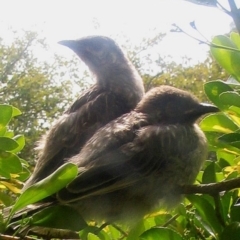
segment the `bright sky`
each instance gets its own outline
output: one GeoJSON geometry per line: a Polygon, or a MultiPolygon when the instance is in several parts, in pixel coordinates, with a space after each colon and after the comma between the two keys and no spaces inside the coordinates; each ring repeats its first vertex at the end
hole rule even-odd
{"type": "Polygon", "coordinates": [[[69,51],[56,43],[60,40],[67,39],[73,39],[88,35],[98,34],[112,36],[121,46],[128,38],[133,44],[138,44],[144,38],[148,38],[159,32],[166,32],[167,36],[161,44],[159,50],[159,54],[170,54],[176,59],[183,55],[202,61],[209,47],[200,45],[195,41],[183,34],[175,33],[170,32],[171,24],[176,23],[183,28],[191,32],[189,22],[195,20],[197,27],[201,33],[210,39],[214,35],[227,33],[230,29],[231,18],[215,8],[194,5],[185,1],[177,0],[120,0],[41,0],[0,0],[1,11],[0,18],[0,34],[3,38],[7,38],[7,30],[10,26],[14,29],[30,29],[39,31],[45,37],[50,45],[50,51],[60,54],[68,54],[69,51]]]}

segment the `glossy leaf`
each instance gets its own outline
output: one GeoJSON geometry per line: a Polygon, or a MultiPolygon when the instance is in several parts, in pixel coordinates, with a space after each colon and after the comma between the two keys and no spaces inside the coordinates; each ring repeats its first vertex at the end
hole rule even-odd
{"type": "Polygon", "coordinates": [[[229,144],[237,148],[240,148],[240,133],[228,133],[230,134],[226,134],[220,137],[219,136],[219,141],[221,141],[229,144]]]}
{"type": "Polygon", "coordinates": [[[23,171],[19,172],[17,177],[16,178],[21,181],[23,182],[27,180],[25,179],[28,179],[31,174],[32,174],[28,168],[26,168],[23,164],[22,170],[23,171]]]}
{"type": "Polygon", "coordinates": [[[11,106],[7,105],[0,104],[0,129],[8,124],[12,117],[12,114],[13,110],[11,106]]]}
{"type": "Polygon", "coordinates": [[[116,238],[111,238],[100,228],[93,226],[87,226],[87,227],[80,231],[79,234],[80,238],[83,240],[84,240],[97,239],[95,238],[102,240],[107,240],[114,239],[116,238]]]}
{"type": "MultiPolygon", "coordinates": [[[[230,109],[226,111],[226,112],[228,116],[234,123],[240,127],[240,108],[235,106],[232,106],[228,108],[230,109]]],[[[238,131],[240,132],[239,129],[238,131]]]]}
{"type": "Polygon", "coordinates": [[[222,194],[220,198],[221,206],[221,211],[222,209],[221,213],[223,218],[226,223],[229,221],[229,211],[232,204],[232,198],[233,192],[231,191],[227,191],[223,193],[222,194]]]}
{"type": "Polygon", "coordinates": [[[162,227],[158,227],[160,228],[153,228],[148,230],[142,234],[139,238],[139,239],[144,240],[157,240],[155,239],[167,240],[171,239],[172,240],[183,240],[183,238],[176,232],[171,229],[162,227]]]}
{"type": "Polygon", "coordinates": [[[5,181],[1,181],[1,184],[5,186],[7,188],[12,192],[16,194],[20,193],[21,191],[21,189],[17,187],[16,186],[14,183],[10,183],[5,181]]]}
{"type": "Polygon", "coordinates": [[[222,92],[224,93],[220,94],[219,98],[220,100],[224,105],[229,107],[232,106],[240,107],[240,95],[236,92],[222,92]]]}
{"type": "Polygon", "coordinates": [[[238,221],[236,222],[240,222],[240,204],[235,204],[237,205],[233,205],[230,210],[231,221],[233,222],[238,221]]]}
{"type": "Polygon", "coordinates": [[[210,131],[218,132],[223,133],[231,133],[239,129],[239,127],[229,118],[224,114],[222,113],[218,113],[216,114],[208,115],[201,121],[200,126],[202,130],[207,132],[210,131]]]}
{"type": "Polygon", "coordinates": [[[30,204],[34,203],[55,193],[61,189],[69,183],[76,177],[78,170],[77,171],[77,166],[71,163],[66,163],[59,168],[53,173],[46,178],[29,187],[29,188],[25,190],[17,200],[15,204],[12,209],[12,213],[13,213],[22,208],[30,204]]]}
{"type": "Polygon", "coordinates": [[[198,211],[202,219],[207,223],[208,223],[210,229],[211,228],[215,233],[215,234],[219,234],[222,230],[222,227],[217,218],[216,215],[215,211],[212,205],[205,199],[201,196],[194,195],[191,195],[187,196],[187,198],[194,206],[198,211]]]}
{"type": "Polygon", "coordinates": [[[222,81],[218,80],[214,81],[211,81],[204,84],[204,89],[207,96],[215,105],[221,109],[225,109],[227,107],[225,106],[224,106],[222,102],[219,98],[220,94],[226,92],[234,92],[234,90],[227,84],[222,81]]]}
{"type": "Polygon", "coordinates": [[[102,239],[95,235],[96,234],[89,233],[88,236],[88,240],[102,240],[102,239]]]}
{"type": "Polygon", "coordinates": [[[230,38],[235,45],[236,45],[239,50],[240,48],[240,37],[238,33],[234,32],[233,32],[230,34],[230,38]]]}
{"type": "Polygon", "coordinates": [[[7,127],[4,126],[0,124],[0,136],[5,136],[5,134],[7,131],[7,127]]]}
{"type": "Polygon", "coordinates": [[[226,166],[221,166],[223,167],[230,166],[228,165],[233,165],[235,157],[235,155],[219,149],[216,153],[217,153],[217,158],[219,163],[221,164],[223,160],[227,162],[225,165],[226,166]]]}
{"type": "Polygon", "coordinates": [[[228,37],[226,36],[220,35],[213,38],[212,43],[220,46],[232,48],[237,50],[236,51],[220,48],[212,47],[210,49],[212,54],[218,63],[230,74],[239,81],[240,79],[240,69],[239,65],[240,59],[240,52],[237,51],[238,49],[239,50],[236,44],[228,37]]]}
{"type": "Polygon", "coordinates": [[[0,175],[4,177],[9,179],[11,177],[10,174],[14,173],[18,173],[22,171],[22,167],[21,162],[18,156],[12,153],[2,152],[0,154],[0,175]]]}
{"type": "Polygon", "coordinates": [[[206,168],[203,173],[202,179],[202,183],[204,184],[217,182],[216,181],[215,165],[215,163],[214,162],[210,162],[210,163],[206,168]]]}
{"type": "Polygon", "coordinates": [[[139,236],[140,235],[146,230],[150,228],[151,227],[147,228],[146,228],[144,223],[145,223],[144,219],[143,219],[140,221],[132,227],[128,234],[127,240],[133,240],[138,238],[139,236]]]}
{"type": "Polygon", "coordinates": [[[16,141],[7,137],[0,137],[0,150],[11,151],[17,148],[19,145],[16,141]]]}
{"type": "Polygon", "coordinates": [[[18,147],[12,150],[11,152],[16,153],[20,152],[24,147],[25,145],[25,139],[23,135],[18,135],[14,137],[13,136],[13,140],[14,140],[18,143],[18,147]]]}
{"type": "Polygon", "coordinates": [[[234,222],[230,224],[231,225],[226,226],[219,238],[221,240],[225,240],[227,239],[232,240],[239,240],[240,232],[240,223],[238,222],[234,222]]]}
{"type": "Polygon", "coordinates": [[[11,196],[9,196],[9,193],[1,192],[0,190],[0,201],[6,206],[10,206],[12,204],[13,200],[11,196]]]}
{"type": "Polygon", "coordinates": [[[52,228],[63,229],[69,229],[74,231],[78,231],[86,227],[87,225],[80,214],[74,209],[68,206],[51,206],[53,207],[48,207],[39,212],[38,212],[32,216],[30,221],[29,224],[31,226],[39,226],[52,228]]]}
{"type": "Polygon", "coordinates": [[[18,116],[22,114],[22,112],[17,108],[12,106],[12,111],[13,109],[12,113],[12,117],[18,116]]]}

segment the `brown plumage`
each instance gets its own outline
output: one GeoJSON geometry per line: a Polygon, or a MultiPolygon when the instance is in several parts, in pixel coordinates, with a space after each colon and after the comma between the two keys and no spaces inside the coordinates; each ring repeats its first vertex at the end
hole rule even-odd
{"type": "Polygon", "coordinates": [[[111,38],[100,36],[90,36],[77,40],[69,40],[58,42],[61,44],[67,46],[74,51],[89,68],[96,78],[96,84],[81,94],[81,95],[63,115],[55,123],[47,134],[42,140],[39,146],[39,157],[34,171],[31,177],[26,183],[24,189],[36,182],[44,178],[50,174],[63,164],[66,159],[78,153],[89,138],[94,134],[96,130],[103,126],[110,121],[133,109],[140,100],[144,94],[144,89],[142,80],[134,67],[116,43],[111,38]]]}
{"type": "Polygon", "coordinates": [[[161,203],[165,206],[172,206],[180,201],[181,195],[178,191],[178,186],[193,183],[206,157],[207,151],[207,143],[204,134],[195,122],[198,118],[207,113],[219,111],[215,106],[198,103],[197,99],[189,93],[169,86],[161,86],[149,91],[134,110],[114,120],[98,130],[82,149],[80,153],[71,158],[69,162],[75,163],[79,169],[78,177],[65,188],[57,194],[57,198],[60,203],[69,205],[76,209],[85,219],[103,220],[107,221],[132,220],[139,218],[152,211],[161,203]]]}

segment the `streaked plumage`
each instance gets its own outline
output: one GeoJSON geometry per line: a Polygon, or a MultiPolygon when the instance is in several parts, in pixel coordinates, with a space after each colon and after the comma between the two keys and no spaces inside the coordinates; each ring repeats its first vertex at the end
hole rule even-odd
{"type": "Polygon", "coordinates": [[[68,160],[78,165],[79,171],[78,177],[64,189],[57,194],[57,198],[60,203],[71,205],[86,219],[103,220],[108,221],[131,220],[139,218],[152,211],[161,203],[165,206],[172,206],[180,201],[181,195],[178,191],[177,185],[192,184],[206,157],[207,151],[207,143],[204,134],[195,122],[199,117],[207,113],[219,111],[216,107],[199,103],[197,99],[189,93],[169,86],[161,86],[149,91],[133,111],[118,118],[97,131],[78,154],[68,160]]]}

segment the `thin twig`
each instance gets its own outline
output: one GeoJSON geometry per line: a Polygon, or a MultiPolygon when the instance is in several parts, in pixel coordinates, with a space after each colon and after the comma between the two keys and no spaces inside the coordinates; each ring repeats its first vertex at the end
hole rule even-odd
{"type": "Polygon", "coordinates": [[[199,193],[212,195],[225,191],[234,190],[232,189],[240,188],[240,177],[233,179],[217,183],[204,184],[194,185],[188,185],[180,186],[180,192],[183,194],[192,194],[199,193]]]}
{"type": "Polygon", "coordinates": [[[179,214],[174,215],[172,218],[170,218],[164,225],[163,223],[162,227],[166,227],[173,222],[173,221],[179,217],[179,214]]]}

